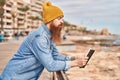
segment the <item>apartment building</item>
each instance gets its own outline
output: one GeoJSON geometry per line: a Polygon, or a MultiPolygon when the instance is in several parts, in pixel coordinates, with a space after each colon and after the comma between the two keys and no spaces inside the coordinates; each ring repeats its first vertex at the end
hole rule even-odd
{"type": "Polygon", "coordinates": [[[28,13],[29,15],[27,19],[28,19],[30,20],[27,20],[29,24],[28,27],[32,28],[32,30],[33,30],[39,27],[41,23],[42,18],[41,14],[42,10],[42,5],[45,0],[30,0],[30,1],[29,5],[30,9],[28,13]],[[29,18],[30,18],[31,19],[29,19],[29,18]]]}
{"type": "Polygon", "coordinates": [[[4,7],[5,11],[4,9],[3,24],[3,28],[4,32],[9,32],[7,33],[14,34],[16,32],[21,32],[25,31],[29,32],[37,28],[38,28],[41,23],[41,17],[42,19],[40,12],[42,12],[42,5],[45,0],[30,0],[30,2],[28,3],[24,2],[24,0],[7,0],[7,1],[4,7]],[[27,8],[29,9],[26,9],[27,8]]]}

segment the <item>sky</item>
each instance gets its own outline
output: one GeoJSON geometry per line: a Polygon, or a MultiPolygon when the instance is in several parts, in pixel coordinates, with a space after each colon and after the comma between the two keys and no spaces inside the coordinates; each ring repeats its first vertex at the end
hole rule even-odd
{"type": "Polygon", "coordinates": [[[110,33],[115,34],[120,34],[120,0],[50,0],[52,3],[53,4],[57,6],[63,10],[64,14],[64,20],[65,20],[70,23],[78,25],[82,25],[86,27],[89,30],[96,30],[98,31],[104,28],[108,28],[110,33]]]}
{"type": "MultiPolygon", "coordinates": [[[[99,31],[104,28],[110,29],[109,30],[109,32],[113,34],[120,34],[120,0],[48,0],[46,1],[51,1],[52,3],[53,4],[57,6],[63,10],[64,14],[64,20],[65,20],[70,23],[72,24],[81,25],[85,26],[88,30],[95,30],[99,31]]],[[[31,0],[23,0],[27,2],[31,0]]]]}

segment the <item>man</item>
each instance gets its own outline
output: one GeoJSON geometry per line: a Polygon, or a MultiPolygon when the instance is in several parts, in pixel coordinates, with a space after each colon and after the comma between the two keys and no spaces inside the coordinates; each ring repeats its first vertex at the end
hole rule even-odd
{"type": "Polygon", "coordinates": [[[63,21],[63,15],[64,17],[62,10],[57,7],[53,5],[49,2],[45,2],[43,5],[43,21],[44,23],[36,30],[30,33],[27,37],[23,42],[20,47],[16,53],[6,66],[2,74],[1,75],[0,80],[37,80],[38,78],[41,74],[44,68],[45,68],[50,72],[52,72],[62,70],[66,71],[67,70],[72,67],[79,67],[84,65],[84,64],[87,60],[87,58],[78,58],[72,61],[69,61],[74,58],[76,57],[70,57],[60,54],[56,48],[55,43],[61,42],[60,41],[60,32],[62,27],[63,21]]]}

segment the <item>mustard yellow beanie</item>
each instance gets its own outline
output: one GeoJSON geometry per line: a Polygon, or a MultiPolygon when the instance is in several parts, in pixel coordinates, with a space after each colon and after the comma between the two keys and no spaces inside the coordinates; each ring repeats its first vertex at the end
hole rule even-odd
{"type": "Polygon", "coordinates": [[[47,23],[57,18],[58,17],[63,16],[64,15],[61,9],[56,6],[52,5],[51,2],[45,2],[43,5],[43,22],[46,23],[47,23]]]}

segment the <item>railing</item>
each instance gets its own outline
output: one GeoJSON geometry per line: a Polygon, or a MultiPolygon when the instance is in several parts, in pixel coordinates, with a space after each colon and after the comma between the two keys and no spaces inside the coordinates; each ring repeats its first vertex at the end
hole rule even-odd
{"type": "Polygon", "coordinates": [[[58,72],[54,72],[53,71],[51,80],[69,80],[65,72],[63,71],[56,71],[58,72]]]}

